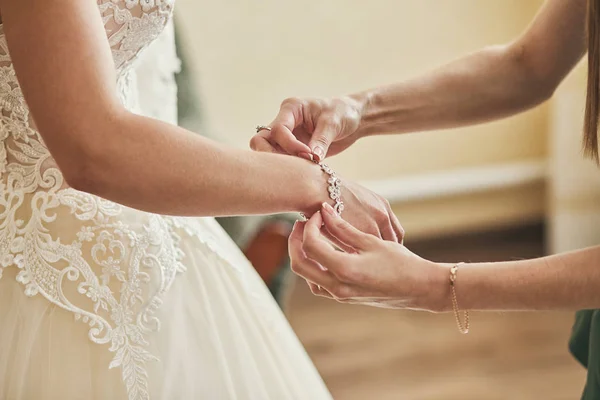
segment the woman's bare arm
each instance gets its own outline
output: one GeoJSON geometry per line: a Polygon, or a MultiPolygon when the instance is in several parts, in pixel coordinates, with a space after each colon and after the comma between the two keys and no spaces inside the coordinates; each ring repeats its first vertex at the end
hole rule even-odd
{"type": "MultiPolygon", "coordinates": [[[[474,310],[574,310],[600,307],[600,245],[580,250],[535,259],[489,263],[477,263],[467,264],[460,267],[460,280],[457,285],[460,295],[461,307],[474,310]]],[[[451,308],[447,301],[441,301],[442,310],[451,308]]],[[[444,281],[439,287],[447,287],[444,281]]]]}
{"type": "Polygon", "coordinates": [[[290,154],[311,151],[321,157],[339,153],[362,137],[371,135],[404,133],[457,127],[490,121],[519,113],[539,104],[550,97],[558,85],[586,52],[585,28],[586,0],[548,0],[541,9],[533,22],[521,36],[509,44],[488,47],[409,80],[369,90],[349,96],[330,99],[288,99],[283,102],[279,113],[272,124],[272,132],[262,131],[253,138],[251,144],[255,150],[272,151],[275,144],[290,154]]]}
{"type": "MultiPolygon", "coordinates": [[[[383,241],[362,232],[334,214],[329,207],[323,207],[321,213],[317,213],[306,223],[297,223],[290,239],[290,252],[293,270],[310,282],[313,293],[351,303],[393,308],[411,308],[439,312],[452,310],[452,293],[450,283],[450,269],[455,264],[439,263],[426,260],[413,253],[403,245],[383,241]],[[327,230],[328,237],[335,237],[354,251],[347,253],[335,250],[321,234],[323,222],[327,230]]],[[[459,265],[455,287],[459,307],[464,310],[502,310],[506,311],[533,310],[571,310],[600,308],[600,245],[586,249],[528,260],[485,263],[468,263],[459,265]]]]}
{"type": "Polygon", "coordinates": [[[489,121],[518,113],[537,105],[550,97],[558,85],[586,52],[585,28],[586,0],[548,0],[544,5],[528,29],[512,43],[485,48],[410,81],[365,92],[357,97],[364,97],[367,104],[361,128],[367,133],[398,133],[455,127],[489,121]]]}

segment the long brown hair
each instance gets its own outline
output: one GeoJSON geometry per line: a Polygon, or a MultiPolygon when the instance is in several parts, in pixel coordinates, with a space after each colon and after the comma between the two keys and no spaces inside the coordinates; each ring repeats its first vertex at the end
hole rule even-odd
{"type": "Polygon", "coordinates": [[[598,122],[600,110],[600,4],[600,0],[587,0],[587,27],[588,49],[588,70],[587,91],[584,124],[584,136],[583,140],[584,154],[599,163],[598,136],[598,122]]]}

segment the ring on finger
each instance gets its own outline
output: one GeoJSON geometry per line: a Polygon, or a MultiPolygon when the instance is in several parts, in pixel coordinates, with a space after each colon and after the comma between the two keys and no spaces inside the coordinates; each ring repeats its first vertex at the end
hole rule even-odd
{"type": "Polygon", "coordinates": [[[256,128],[256,133],[258,133],[263,130],[271,131],[271,127],[263,125],[258,125],[256,128]]]}

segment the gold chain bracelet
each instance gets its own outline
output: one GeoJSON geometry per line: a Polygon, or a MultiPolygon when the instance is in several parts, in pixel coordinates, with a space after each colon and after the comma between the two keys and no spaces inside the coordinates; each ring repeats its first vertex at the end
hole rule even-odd
{"type": "Polygon", "coordinates": [[[453,310],[458,328],[461,334],[467,334],[469,331],[469,312],[467,311],[464,312],[464,325],[460,316],[460,312],[457,299],[456,290],[455,285],[456,287],[457,272],[459,267],[465,263],[461,262],[451,267],[450,272],[450,284],[452,292],[452,302],[453,310]]]}

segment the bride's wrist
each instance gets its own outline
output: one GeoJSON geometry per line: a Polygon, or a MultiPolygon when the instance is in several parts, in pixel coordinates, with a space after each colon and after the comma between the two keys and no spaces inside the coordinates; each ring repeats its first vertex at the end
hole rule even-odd
{"type": "Polygon", "coordinates": [[[321,207],[324,202],[329,202],[332,206],[336,203],[331,199],[329,189],[330,184],[328,182],[330,176],[324,171],[320,165],[309,161],[304,161],[308,166],[308,174],[303,174],[302,178],[305,188],[302,192],[300,198],[301,200],[298,204],[295,211],[310,216],[321,209],[321,207]]]}

